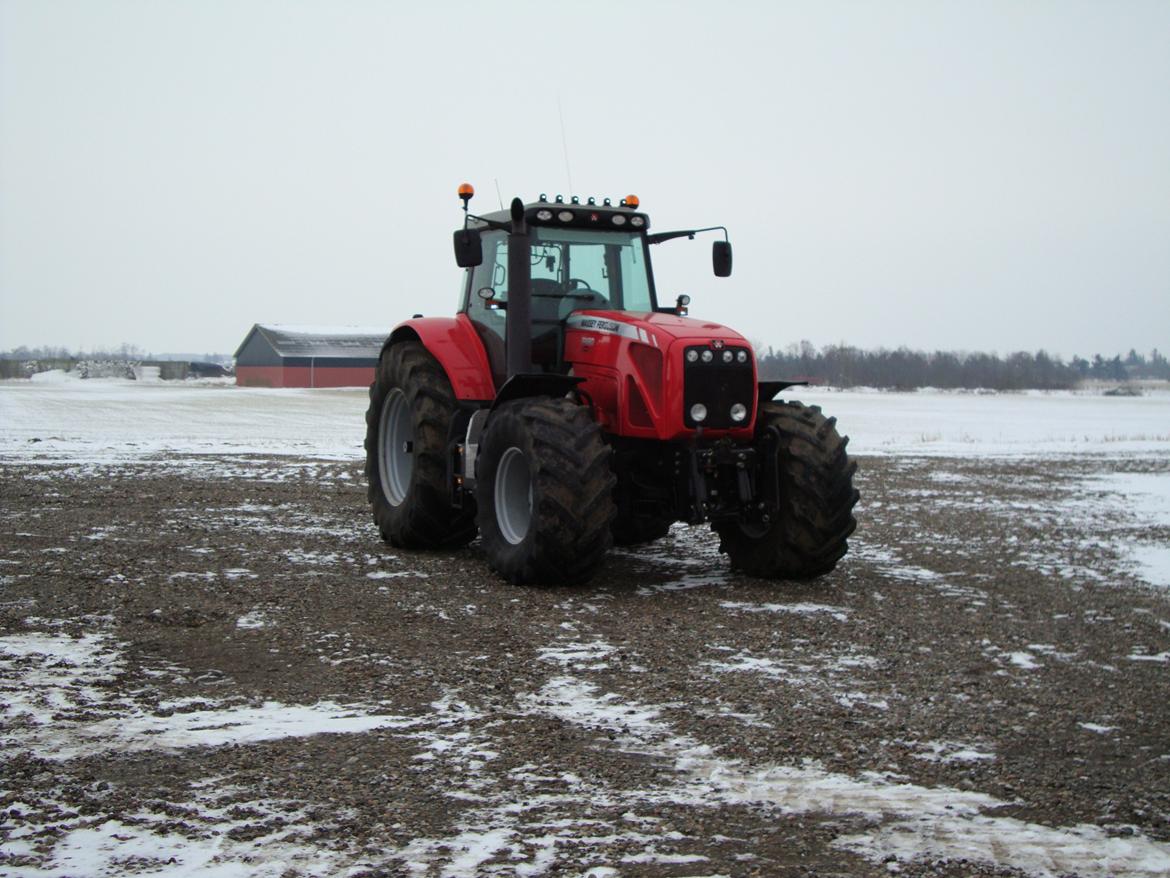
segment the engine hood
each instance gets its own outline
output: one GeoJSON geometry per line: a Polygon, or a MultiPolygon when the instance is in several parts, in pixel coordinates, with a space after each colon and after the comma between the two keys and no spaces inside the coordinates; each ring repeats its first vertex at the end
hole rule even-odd
{"type": "Polygon", "coordinates": [[[645,342],[665,349],[675,339],[698,338],[748,344],[747,340],[739,333],[721,324],[676,315],[653,312],[635,312],[608,310],[584,310],[574,312],[566,321],[568,329],[572,329],[624,336],[645,342]]]}

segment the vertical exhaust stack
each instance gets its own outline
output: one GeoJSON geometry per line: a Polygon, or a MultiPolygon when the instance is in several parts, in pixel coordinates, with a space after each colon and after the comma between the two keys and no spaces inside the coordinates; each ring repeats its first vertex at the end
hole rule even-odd
{"type": "Polygon", "coordinates": [[[506,350],[507,374],[509,378],[532,371],[531,350],[531,266],[529,252],[529,239],[523,204],[519,198],[514,198],[510,206],[512,229],[508,239],[508,301],[506,315],[506,350]]]}

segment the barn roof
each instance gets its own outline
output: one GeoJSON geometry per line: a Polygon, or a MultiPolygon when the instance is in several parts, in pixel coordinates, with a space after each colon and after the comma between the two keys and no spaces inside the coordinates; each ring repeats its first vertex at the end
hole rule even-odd
{"type": "Polygon", "coordinates": [[[255,324],[235,353],[236,358],[256,334],[260,334],[276,353],[283,357],[344,358],[368,357],[376,359],[391,331],[389,327],[328,326],[310,325],[255,324]]]}

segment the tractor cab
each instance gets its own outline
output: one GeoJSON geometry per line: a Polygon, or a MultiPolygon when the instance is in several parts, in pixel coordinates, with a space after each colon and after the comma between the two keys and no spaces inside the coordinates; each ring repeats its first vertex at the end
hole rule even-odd
{"type": "Polygon", "coordinates": [[[717,277],[731,274],[731,248],[722,226],[649,235],[650,221],[635,195],[626,196],[615,206],[608,197],[599,204],[592,196],[583,204],[576,195],[567,202],[559,194],[552,202],[543,193],[537,202],[526,204],[514,199],[510,210],[476,216],[466,212],[473,190],[469,186],[459,194],[464,201],[465,225],[453,235],[457,264],[468,269],[460,309],[470,319],[486,349],[497,388],[512,375],[524,373],[566,374],[572,365],[566,362],[566,320],[578,311],[621,312],[647,317],[658,311],[685,316],[687,296],[665,309],[658,304],[650,262],[649,245],[706,231],[722,231],[725,239],[713,245],[713,266],[717,277]]]}
{"type": "MultiPolygon", "coordinates": [[[[566,319],[574,312],[584,310],[655,312],[657,306],[647,242],[648,216],[637,211],[638,200],[632,195],[614,207],[608,198],[599,206],[593,198],[583,205],[576,197],[567,203],[559,195],[554,202],[542,195],[540,200],[522,207],[527,234],[522,242],[513,240],[511,213],[501,211],[469,219],[468,230],[479,237],[480,263],[468,267],[459,310],[470,318],[486,349],[497,386],[501,385],[507,373],[506,348],[509,331],[508,310],[518,284],[527,284],[532,367],[538,371],[564,374],[569,368],[564,359],[566,319]],[[518,246],[525,254],[527,272],[510,272],[509,248],[518,246]]],[[[456,232],[457,247],[463,234],[456,232]]]]}

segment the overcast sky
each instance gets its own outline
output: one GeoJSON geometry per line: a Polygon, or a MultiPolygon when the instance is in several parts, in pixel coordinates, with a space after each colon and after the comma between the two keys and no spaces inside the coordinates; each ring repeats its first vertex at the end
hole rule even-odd
{"type": "Polygon", "coordinates": [[[0,0],[0,347],[49,344],[91,348],[131,342],[152,351],[233,351],[254,322],[391,325],[415,313],[453,314],[461,275],[451,256],[450,233],[462,220],[455,188],[465,179],[478,188],[473,209],[497,209],[496,180],[505,198],[571,191],[584,197],[638,194],[656,229],[726,224],[735,249],[735,274],[726,280],[711,276],[708,240],[670,242],[653,250],[661,299],[691,293],[693,315],[726,322],[766,346],[798,341],[912,348],[1077,353],[1170,350],[1170,2],[705,2],[473,3],[0,0]]]}

